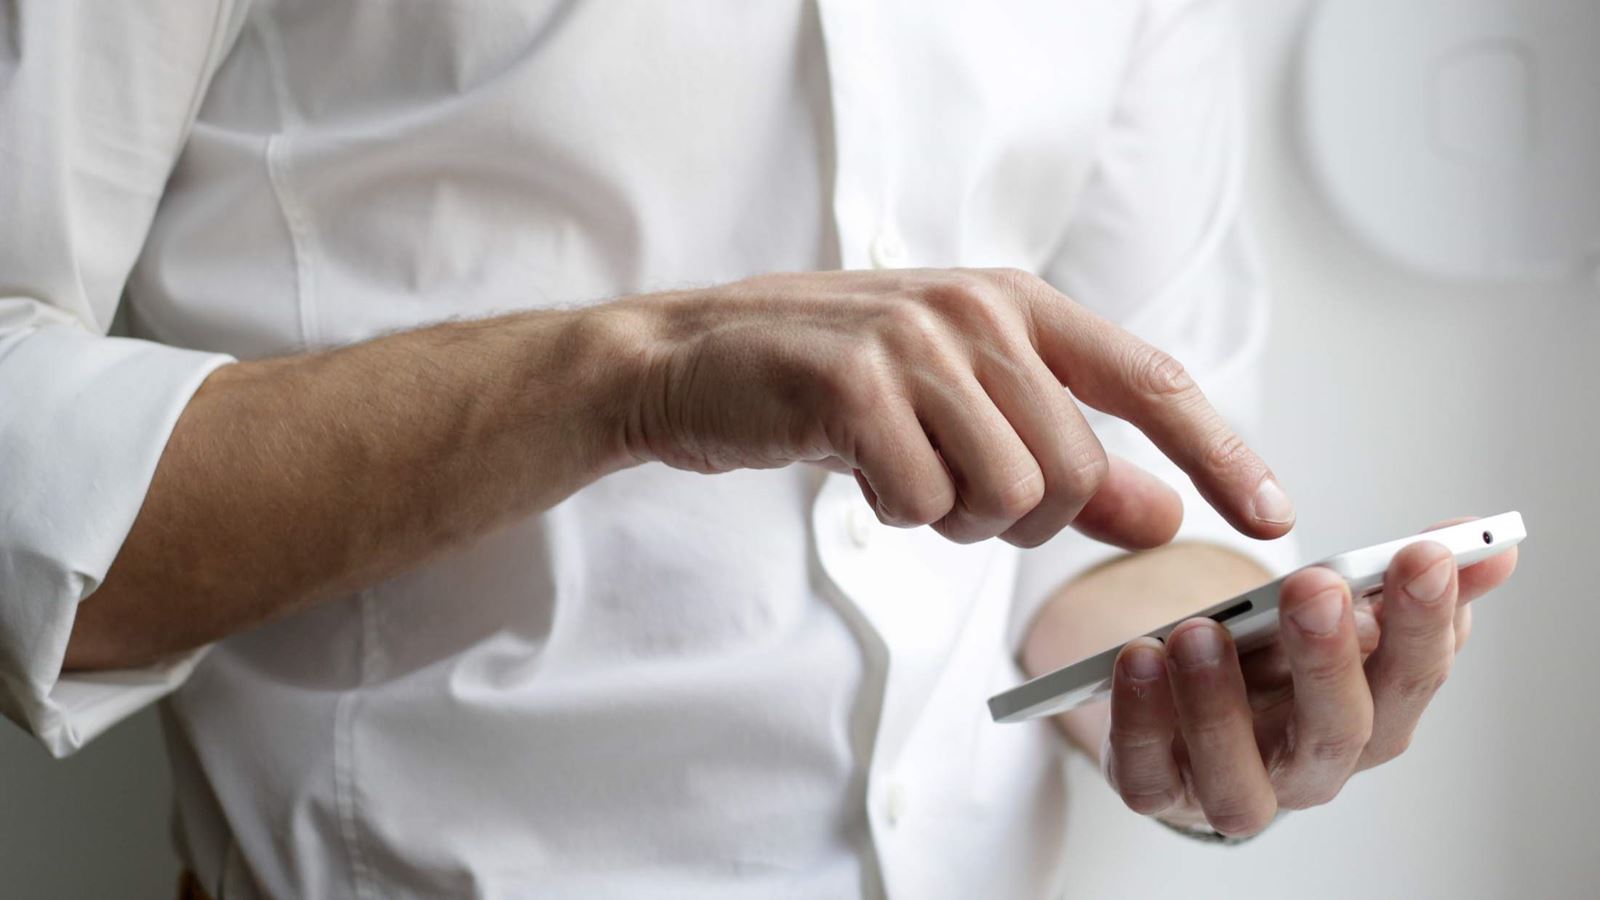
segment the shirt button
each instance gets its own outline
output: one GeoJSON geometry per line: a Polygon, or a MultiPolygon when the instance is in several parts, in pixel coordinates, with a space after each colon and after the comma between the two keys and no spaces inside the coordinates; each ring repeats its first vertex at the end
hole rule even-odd
{"type": "Polygon", "coordinates": [[[887,823],[891,826],[896,826],[904,818],[907,808],[907,790],[901,782],[893,782],[888,788],[885,801],[885,814],[887,823]]]}
{"type": "Polygon", "coordinates": [[[866,507],[860,503],[850,506],[846,516],[846,529],[850,540],[856,547],[864,549],[870,544],[876,522],[873,513],[866,507]]]}
{"type": "Polygon", "coordinates": [[[871,261],[876,269],[887,269],[902,267],[907,264],[907,248],[898,234],[891,230],[880,231],[872,240],[869,249],[871,261]]]}

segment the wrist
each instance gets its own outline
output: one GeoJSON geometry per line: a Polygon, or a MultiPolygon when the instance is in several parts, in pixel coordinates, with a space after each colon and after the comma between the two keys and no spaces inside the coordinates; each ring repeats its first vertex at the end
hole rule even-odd
{"type": "Polygon", "coordinates": [[[694,419],[685,405],[689,396],[696,394],[696,362],[699,349],[714,327],[704,292],[665,292],[628,298],[593,308],[583,327],[596,349],[593,358],[608,361],[609,370],[603,374],[605,447],[619,468],[650,462],[665,462],[675,467],[702,470],[692,463],[696,439],[690,428],[694,419]]]}
{"type": "Polygon", "coordinates": [[[655,305],[631,299],[594,306],[568,314],[556,343],[559,366],[568,373],[561,390],[577,400],[574,411],[581,420],[593,478],[659,458],[643,435],[665,391],[661,316],[655,305]]]}

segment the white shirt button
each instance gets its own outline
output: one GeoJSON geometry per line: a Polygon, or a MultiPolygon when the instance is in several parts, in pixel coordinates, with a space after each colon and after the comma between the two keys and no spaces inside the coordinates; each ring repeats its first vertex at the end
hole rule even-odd
{"type": "Polygon", "coordinates": [[[885,816],[887,823],[891,826],[895,826],[906,816],[907,806],[907,790],[901,782],[894,782],[889,785],[885,799],[885,816]]]}
{"type": "Polygon", "coordinates": [[[850,540],[856,547],[865,549],[871,542],[876,522],[875,517],[871,510],[859,502],[851,505],[846,515],[846,530],[850,540]]]}
{"type": "Polygon", "coordinates": [[[906,265],[908,260],[908,252],[903,240],[896,232],[887,229],[879,232],[872,240],[869,249],[871,261],[875,268],[886,269],[902,267],[906,265]]]}

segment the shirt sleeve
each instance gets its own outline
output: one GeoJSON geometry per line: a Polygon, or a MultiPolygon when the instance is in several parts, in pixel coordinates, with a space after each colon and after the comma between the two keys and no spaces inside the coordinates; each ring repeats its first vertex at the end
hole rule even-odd
{"type": "MultiPolygon", "coordinates": [[[[1101,141],[1096,164],[1058,254],[1043,275],[1067,294],[1182,361],[1228,423],[1249,441],[1258,427],[1260,353],[1267,329],[1266,295],[1242,216],[1244,129],[1237,40],[1232,6],[1224,0],[1159,0],[1147,4],[1123,89],[1101,141]]],[[[1291,539],[1263,543],[1237,533],[1201,497],[1187,477],[1130,424],[1101,414],[1085,411],[1108,453],[1122,456],[1169,482],[1184,500],[1185,516],[1176,540],[1215,543],[1249,555],[1274,572],[1288,571],[1298,557],[1291,539]]],[[[1064,583],[1124,552],[1069,531],[1021,556],[1011,636],[1018,647],[1042,604],[1064,583]]]]}
{"type": "Polygon", "coordinates": [[[60,671],[77,606],[99,586],[143,503],[153,472],[179,414],[205,377],[230,357],[105,336],[205,87],[241,17],[241,4],[226,0],[105,3],[88,0],[23,0],[0,5],[0,712],[32,732],[53,755],[66,755],[126,715],[177,687],[199,658],[195,652],[147,669],[62,676],[60,671]]]}

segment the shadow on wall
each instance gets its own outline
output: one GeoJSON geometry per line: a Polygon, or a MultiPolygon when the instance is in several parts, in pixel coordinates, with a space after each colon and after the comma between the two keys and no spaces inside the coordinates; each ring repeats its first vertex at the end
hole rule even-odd
{"type": "Polygon", "coordinates": [[[156,711],[141,712],[64,761],[51,758],[33,739],[8,723],[0,723],[0,880],[0,896],[32,900],[82,900],[87,897],[168,900],[175,895],[178,867],[170,840],[171,784],[156,711]]]}

